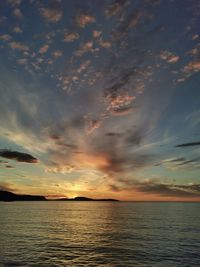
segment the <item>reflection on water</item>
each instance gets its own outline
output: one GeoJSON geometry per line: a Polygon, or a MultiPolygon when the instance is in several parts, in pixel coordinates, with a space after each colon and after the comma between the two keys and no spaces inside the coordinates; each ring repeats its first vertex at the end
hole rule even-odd
{"type": "Polygon", "coordinates": [[[200,214],[199,212],[200,204],[196,203],[142,203],[110,202],[14,202],[12,203],[0,203],[0,266],[119,266],[200,266],[200,214]]]}

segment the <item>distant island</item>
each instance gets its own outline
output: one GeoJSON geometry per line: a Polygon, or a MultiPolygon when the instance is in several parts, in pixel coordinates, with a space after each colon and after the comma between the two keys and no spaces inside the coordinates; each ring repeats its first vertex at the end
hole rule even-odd
{"type": "Polygon", "coordinates": [[[47,199],[43,196],[35,195],[30,195],[16,194],[11,192],[0,190],[0,201],[37,201],[119,201],[115,199],[95,199],[84,197],[67,198],[51,199],[47,199]]]}
{"type": "Polygon", "coordinates": [[[95,199],[84,197],[76,197],[74,198],[64,198],[56,199],[56,201],[118,201],[120,200],[112,199],[95,199]]]}

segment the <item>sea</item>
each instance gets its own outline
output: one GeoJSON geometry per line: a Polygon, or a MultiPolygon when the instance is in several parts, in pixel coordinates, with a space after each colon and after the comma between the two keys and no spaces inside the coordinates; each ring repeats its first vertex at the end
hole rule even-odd
{"type": "Polygon", "coordinates": [[[152,267],[156,266],[165,267],[189,267],[200,266],[200,203],[124,202],[83,202],[46,201],[42,202],[0,202],[0,266],[27,266],[46,267],[61,266],[74,267],[78,266],[83,267],[103,266],[108,267],[122,267],[131,266],[152,267]]]}

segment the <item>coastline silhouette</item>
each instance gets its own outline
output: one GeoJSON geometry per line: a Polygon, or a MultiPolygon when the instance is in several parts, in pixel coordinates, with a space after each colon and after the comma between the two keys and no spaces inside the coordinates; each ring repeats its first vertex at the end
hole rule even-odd
{"type": "Polygon", "coordinates": [[[35,195],[17,194],[7,191],[0,190],[0,201],[4,201],[8,202],[13,201],[118,201],[120,200],[112,199],[95,199],[84,197],[78,196],[80,197],[70,198],[66,198],[52,199],[48,199],[44,197],[46,196],[35,195]]]}

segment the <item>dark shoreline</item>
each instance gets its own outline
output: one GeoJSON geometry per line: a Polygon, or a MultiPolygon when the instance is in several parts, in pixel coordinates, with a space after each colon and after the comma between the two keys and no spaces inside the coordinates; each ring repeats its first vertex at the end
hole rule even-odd
{"type": "Polygon", "coordinates": [[[48,199],[43,196],[35,195],[24,195],[16,194],[11,192],[0,190],[0,201],[8,202],[17,201],[118,201],[120,200],[112,199],[95,199],[84,197],[66,198],[52,199],[48,199]]]}

